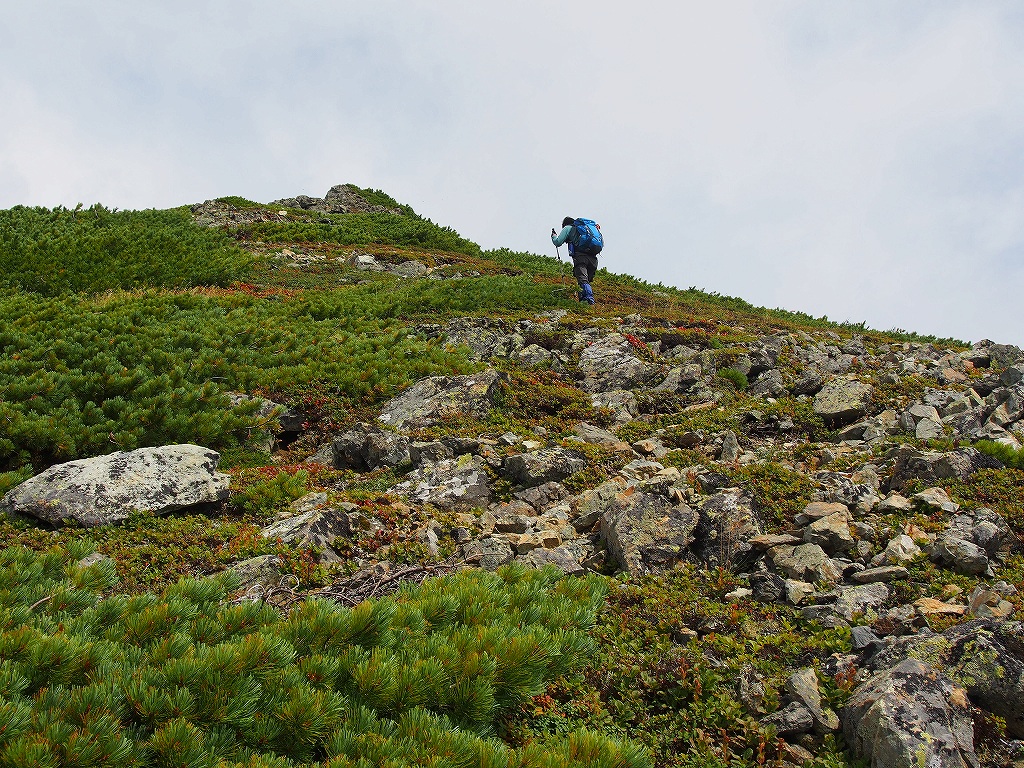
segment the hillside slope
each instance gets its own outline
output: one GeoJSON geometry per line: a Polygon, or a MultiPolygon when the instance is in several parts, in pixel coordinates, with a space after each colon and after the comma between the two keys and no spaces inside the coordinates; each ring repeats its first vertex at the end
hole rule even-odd
{"type": "Polygon", "coordinates": [[[298,196],[263,205],[232,197],[167,211],[11,209],[0,213],[0,313],[11,320],[0,327],[0,545],[0,665],[12,683],[0,707],[0,764],[104,765],[174,764],[174,754],[194,754],[192,765],[426,764],[438,753],[464,765],[914,765],[1012,765],[1024,758],[1024,626],[1017,621],[1024,584],[1024,352],[1014,346],[878,331],[599,271],[596,307],[577,304],[568,264],[553,257],[481,248],[378,191],[340,184],[321,198],[298,196]],[[245,710],[231,715],[213,701],[220,695],[245,710]],[[92,696],[104,717],[85,716],[92,696]]]}

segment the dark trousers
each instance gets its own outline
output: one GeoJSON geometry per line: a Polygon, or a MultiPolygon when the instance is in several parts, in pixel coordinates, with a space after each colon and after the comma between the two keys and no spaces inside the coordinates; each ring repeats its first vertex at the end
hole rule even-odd
{"type": "Polygon", "coordinates": [[[581,288],[586,284],[592,283],[596,272],[598,268],[598,260],[596,256],[581,254],[573,254],[573,274],[581,288]]]}

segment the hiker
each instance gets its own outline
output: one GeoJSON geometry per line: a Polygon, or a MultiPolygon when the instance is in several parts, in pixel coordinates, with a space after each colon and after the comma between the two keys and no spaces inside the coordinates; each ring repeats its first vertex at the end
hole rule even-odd
{"type": "Polygon", "coordinates": [[[551,231],[551,239],[556,248],[564,243],[568,243],[568,250],[573,262],[573,274],[580,287],[577,297],[578,301],[594,306],[595,300],[591,285],[598,266],[598,255],[603,247],[603,239],[598,224],[588,219],[576,219],[572,217],[565,217],[561,232],[551,231]]]}

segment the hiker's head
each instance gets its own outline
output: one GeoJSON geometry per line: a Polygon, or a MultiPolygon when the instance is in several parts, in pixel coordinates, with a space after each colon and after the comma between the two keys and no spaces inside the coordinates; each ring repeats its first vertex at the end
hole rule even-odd
{"type": "Polygon", "coordinates": [[[563,227],[568,226],[573,224],[575,220],[573,217],[565,217],[562,223],[563,227]]]}

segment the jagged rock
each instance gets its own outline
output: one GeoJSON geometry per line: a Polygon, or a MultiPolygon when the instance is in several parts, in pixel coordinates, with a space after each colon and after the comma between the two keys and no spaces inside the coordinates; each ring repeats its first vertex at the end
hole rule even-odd
{"type": "Polygon", "coordinates": [[[411,278],[422,277],[430,272],[430,268],[422,262],[415,260],[408,260],[399,264],[390,266],[387,271],[398,276],[406,278],[411,278]]]}
{"type": "Polygon", "coordinates": [[[876,489],[870,484],[854,482],[852,478],[845,474],[834,472],[816,472],[811,475],[811,479],[815,481],[817,487],[813,495],[816,500],[841,503],[864,512],[869,511],[875,507],[879,500],[876,489]]]}
{"type": "MultiPolygon", "coordinates": [[[[361,514],[356,505],[347,504],[337,507],[323,506],[319,508],[315,507],[278,521],[263,529],[262,534],[265,538],[277,539],[296,548],[319,547],[328,560],[338,559],[332,547],[339,537],[350,538],[359,534],[370,534],[382,528],[379,521],[361,514]]],[[[326,502],[326,494],[311,494],[319,497],[323,496],[326,502]]]]}
{"type": "Polygon", "coordinates": [[[844,509],[843,512],[832,514],[814,521],[805,529],[803,538],[805,542],[818,545],[830,554],[847,552],[854,547],[855,541],[850,531],[850,513],[844,509]]]}
{"type": "Polygon", "coordinates": [[[893,490],[903,490],[911,480],[918,479],[930,482],[948,478],[955,478],[961,481],[966,481],[980,468],[995,468],[1000,465],[997,461],[973,448],[963,448],[944,453],[932,452],[920,452],[910,448],[901,448],[895,457],[892,476],[889,482],[889,488],[893,490]]]}
{"type": "Polygon", "coordinates": [[[401,394],[384,405],[379,419],[393,428],[404,431],[435,426],[456,415],[462,414],[482,418],[488,414],[493,404],[493,397],[500,375],[492,369],[480,373],[451,377],[431,377],[421,380],[401,394]]]}
{"type": "Polygon", "coordinates": [[[958,604],[952,604],[933,598],[924,597],[919,599],[914,602],[914,607],[920,615],[924,617],[945,616],[962,616],[966,611],[966,607],[958,604]]]}
{"type": "Polygon", "coordinates": [[[825,383],[821,390],[815,395],[813,405],[814,412],[819,415],[827,422],[838,425],[851,423],[866,415],[874,393],[874,387],[856,379],[834,378],[825,383]]]}
{"type": "Polygon", "coordinates": [[[778,546],[769,551],[769,556],[776,568],[790,578],[802,581],[834,584],[842,580],[842,571],[828,556],[821,547],[815,544],[804,544],[797,546],[778,546]]]}
{"type": "Polygon", "coordinates": [[[503,473],[511,482],[527,487],[537,486],[549,482],[558,482],[585,468],[586,462],[580,454],[570,449],[555,447],[508,457],[504,462],[503,473]]]}
{"type": "Polygon", "coordinates": [[[461,546],[461,552],[464,559],[468,562],[477,562],[481,568],[491,571],[495,570],[501,566],[510,563],[514,559],[515,554],[508,540],[499,536],[487,536],[480,539],[472,540],[461,546]]]}
{"type": "Polygon", "coordinates": [[[582,532],[591,529],[606,511],[615,504],[618,496],[624,489],[624,483],[612,480],[604,483],[595,488],[584,491],[570,501],[571,516],[570,521],[575,529],[582,532]]]}
{"type": "Polygon", "coordinates": [[[968,600],[967,610],[973,615],[980,618],[1003,620],[1010,618],[1015,610],[1014,605],[1007,600],[1003,599],[999,592],[979,585],[972,592],[968,600]]]}
{"type": "Polygon", "coordinates": [[[855,651],[862,654],[866,652],[873,654],[882,648],[884,644],[882,640],[870,627],[860,625],[851,627],[851,648],[855,651]]]}
{"type": "Polygon", "coordinates": [[[782,372],[776,369],[770,369],[758,375],[754,383],[749,386],[748,391],[750,395],[759,396],[782,397],[787,393],[787,390],[782,372]]]}
{"type": "Polygon", "coordinates": [[[682,393],[688,390],[701,379],[703,372],[701,366],[695,362],[684,366],[678,366],[671,368],[663,381],[653,389],[660,391],[667,391],[675,393],[682,393]]]}
{"type": "Polygon", "coordinates": [[[940,538],[932,549],[931,559],[948,567],[960,573],[971,575],[978,575],[990,572],[987,554],[983,548],[973,543],[957,537],[947,535],[940,538]]]}
{"type": "Polygon", "coordinates": [[[889,599],[890,591],[884,583],[875,582],[853,586],[841,586],[836,588],[832,594],[835,598],[835,602],[832,606],[833,611],[847,621],[852,621],[856,615],[870,616],[889,599]]]}
{"type": "Polygon", "coordinates": [[[738,458],[740,454],[740,449],[738,439],[734,432],[730,430],[726,430],[723,434],[722,447],[719,458],[720,461],[728,463],[735,462],[738,458]]]}
{"type": "Polygon", "coordinates": [[[608,409],[612,412],[615,423],[622,423],[635,419],[639,411],[639,405],[636,395],[631,390],[613,390],[591,394],[591,402],[595,407],[608,409]]]}
{"type": "Polygon", "coordinates": [[[648,493],[637,492],[630,495],[620,495],[601,515],[601,531],[609,551],[621,568],[633,575],[664,571],[684,559],[698,522],[696,513],[685,504],[673,505],[665,496],[648,493]]]}
{"type": "Polygon", "coordinates": [[[117,453],[55,465],[15,487],[4,496],[0,505],[12,513],[32,516],[52,524],[73,521],[88,527],[118,523],[137,512],[164,514],[198,505],[223,501],[228,499],[230,476],[216,471],[220,456],[216,451],[190,444],[179,444],[117,453]]]}
{"type": "Polygon", "coordinates": [[[514,498],[529,505],[538,513],[542,512],[551,505],[562,501],[568,498],[569,494],[565,487],[557,482],[548,482],[537,486],[524,489],[515,493],[514,498]]]}
{"type": "Polygon", "coordinates": [[[913,504],[910,500],[898,493],[892,493],[878,505],[877,511],[881,513],[896,512],[908,512],[913,509],[913,504]]]}
{"type": "Polygon", "coordinates": [[[227,568],[239,578],[240,590],[249,590],[255,587],[269,588],[278,586],[281,582],[280,559],[273,555],[261,555],[238,562],[227,568]]]}
{"type": "Polygon", "coordinates": [[[849,510],[846,504],[838,502],[814,501],[807,504],[802,511],[794,516],[794,521],[797,526],[803,527],[823,518],[838,514],[845,515],[849,520],[849,510]]]}
{"type": "Polygon", "coordinates": [[[784,707],[761,719],[762,726],[774,726],[779,736],[784,736],[809,732],[814,728],[815,724],[814,716],[806,706],[797,701],[793,701],[784,707]]]}
{"type": "Polygon", "coordinates": [[[785,599],[786,580],[780,575],[768,572],[758,572],[749,575],[748,580],[751,586],[753,598],[763,602],[779,602],[785,599]]]}
{"type": "Polygon", "coordinates": [[[964,690],[927,665],[914,659],[906,659],[894,668],[875,675],[857,688],[841,714],[846,741],[856,756],[861,757],[877,768],[976,768],[979,764],[973,746],[973,726],[970,703],[964,690]]]}
{"type": "Polygon", "coordinates": [[[409,454],[410,460],[415,467],[424,464],[436,463],[443,460],[453,458],[454,456],[452,449],[442,441],[432,441],[428,442],[409,442],[409,454]]]}
{"type": "Polygon", "coordinates": [[[913,495],[912,500],[925,507],[938,511],[949,513],[954,513],[959,509],[959,505],[951,500],[945,490],[939,487],[932,487],[913,495]]]}
{"type": "Polygon", "coordinates": [[[830,708],[823,706],[816,673],[813,668],[803,668],[790,675],[785,684],[785,689],[788,694],[806,707],[813,717],[815,729],[824,734],[838,730],[840,725],[838,716],[830,708]]]}
{"type": "Polygon", "coordinates": [[[812,370],[805,370],[794,384],[790,388],[790,392],[794,395],[815,395],[820,391],[824,384],[824,379],[822,375],[816,371],[812,370]]]}
{"type": "Polygon", "coordinates": [[[880,566],[863,570],[856,573],[851,577],[853,581],[860,584],[879,583],[890,583],[893,581],[903,580],[909,578],[909,572],[905,567],[899,566],[880,566]]]}
{"type": "Polygon", "coordinates": [[[791,605],[798,606],[809,600],[817,594],[814,585],[802,580],[796,579],[786,579],[784,582],[785,587],[784,592],[786,602],[791,605]]]}
{"type": "Polygon", "coordinates": [[[983,507],[969,512],[961,512],[952,518],[946,530],[946,534],[969,541],[983,548],[990,559],[1017,547],[1019,543],[1016,536],[1001,515],[988,508],[983,507]]]}
{"type": "Polygon", "coordinates": [[[978,619],[951,627],[940,634],[918,634],[898,638],[871,660],[871,669],[881,670],[893,667],[908,657],[925,662],[948,675],[954,683],[963,687],[976,705],[1005,719],[1007,732],[1012,738],[1024,738],[1024,623],[1008,621],[1004,622],[978,619]]]}
{"type": "Polygon", "coordinates": [[[338,468],[350,468],[361,471],[376,469],[380,467],[389,467],[394,468],[411,462],[409,440],[405,437],[392,432],[378,430],[366,423],[360,423],[353,428],[335,437],[333,441],[333,465],[338,468]]]}
{"type": "Polygon", "coordinates": [[[427,503],[444,510],[466,510],[485,507],[489,504],[491,496],[486,465],[480,457],[465,454],[455,459],[446,459],[433,464],[422,466],[408,475],[406,480],[395,487],[395,491],[403,494],[416,503],[427,503]]]}
{"type": "Polygon", "coordinates": [[[568,575],[576,575],[584,573],[587,569],[584,564],[595,556],[595,547],[587,538],[573,540],[552,548],[537,548],[532,551],[522,560],[533,567],[539,568],[549,565],[553,565],[568,575]]]}
{"type": "Polygon", "coordinates": [[[503,321],[486,318],[470,318],[462,317],[453,319],[444,327],[444,334],[451,343],[464,345],[469,348],[471,359],[487,361],[495,358],[508,359],[516,359],[526,346],[526,338],[516,331],[510,332],[503,321]]]}
{"type": "Polygon", "coordinates": [[[922,550],[909,535],[901,534],[890,540],[879,559],[881,563],[896,564],[906,563],[912,561],[918,557],[922,550]]]}
{"type": "Polygon", "coordinates": [[[703,561],[729,567],[744,565],[754,559],[754,546],[750,541],[762,534],[761,526],[752,508],[752,500],[738,489],[717,493],[702,501],[699,507],[698,527],[695,531],[696,543],[694,547],[695,553],[703,561]]]}
{"type": "Polygon", "coordinates": [[[584,390],[592,393],[619,390],[630,390],[649,386],[663,378],[663,373],[660,366],[642,359],[628,339],[621,334],[613,333],[605,336],[584,349],[580,354],[578,366],[583,378],[582,386],[584,390]]]}

